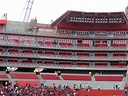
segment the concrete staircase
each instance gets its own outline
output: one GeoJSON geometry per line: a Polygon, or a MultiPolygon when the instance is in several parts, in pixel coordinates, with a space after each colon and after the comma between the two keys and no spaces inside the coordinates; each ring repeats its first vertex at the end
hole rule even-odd
{"type": "Polygon", "coordinates": [[[126,77],[123,77],[122,81],[126,82],[125,81],[126,77]]]}
{"type": "Polygon", "coordinates": [[[10,80],[13,78],[9,75],[11,74],[6,74],[9,80],[10,80]]]}
{"type": "Polygon", "coordinates": [[[92,79],[92,81],[95,81],[95,78],[93,74],[92,79]]]}
{"type": "Polygon", "coordinates": [[[41,84],[45,84],[46,80],[43,79],[41,75],[37,75],[37,76],[39,79],[41,84]]]}
{"type": "Polygon", "coordinates": [[[14,80],[11,76],[10,74],[6,74],[9,80],[9,82],[14,82],[14,80]]]}
{"type": "Polygon", "coordinates": [[[60,80],[64,80],[62,76],[61,75],[59,76],[60,80]]]}
{"type": "Polygon", "coordinates": [[[43,80],[42,76],[41,75],[37,75],[37,77],[40,79],[38,80],[43,80]]]}

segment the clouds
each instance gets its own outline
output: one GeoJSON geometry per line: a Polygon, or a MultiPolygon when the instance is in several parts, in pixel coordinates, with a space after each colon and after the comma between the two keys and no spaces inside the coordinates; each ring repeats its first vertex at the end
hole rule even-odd
{"type": "MultiPolygon", "coordinates": [[[[65,11],[70,10],[82,11],[91,12],[105,12],[120,11],[124,11],[126,6],[127,6],[127,0],[35,0],[33,6],[31,13],[31,18],[37,17],[38,22],[41,23],[50,23],[51,20],[54,20],[64,13],[65,11]]],[[[7,12],[8,14],[8,19],[11,20],[19,20],[21,14],[23,10],[26,0],[0,0],[0,15],[7,12]]],[[[23,18],[23,16],[24,14],[22,14],[22,18],[23,18]]],[[[24,11],[23,13],[25,12],[25,8],[24,11]]],[[[22,20],[24,19],[20,19],[22,20]]]]}

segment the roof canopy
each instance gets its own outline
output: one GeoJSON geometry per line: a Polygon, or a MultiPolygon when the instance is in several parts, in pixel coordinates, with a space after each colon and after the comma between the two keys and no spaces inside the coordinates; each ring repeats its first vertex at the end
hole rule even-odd
{"type": "Polygon", "coordinates": [[[124,13],[125,12],[98,12],[100,13],[93,12],[89,12],[73,11],[68,11],[66,12],[57,19],[51,24],[51,27],[57,27],[58,29],[71,30],[76,30],[83,31],[81,30],[92,31],[117,31],[121,30],[119,31],[124,31],[128,30],[128,21],[124,13]]]}

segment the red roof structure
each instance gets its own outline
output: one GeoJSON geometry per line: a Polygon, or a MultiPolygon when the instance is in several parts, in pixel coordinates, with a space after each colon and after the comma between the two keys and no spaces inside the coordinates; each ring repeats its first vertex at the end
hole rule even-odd
{"type": "Polygon", "coordinates": [[[125,12],[98,12],[100,13],[96,12],[90,12],[74,11],[68,11],[66,12],[57,19],[51,24],[51,27],[57,27],[57,29],[71,30],[84,31],[122,31],[120,30],[124,31],[127,31],[128,29],[128,21],[124,13],[125,12]]]}

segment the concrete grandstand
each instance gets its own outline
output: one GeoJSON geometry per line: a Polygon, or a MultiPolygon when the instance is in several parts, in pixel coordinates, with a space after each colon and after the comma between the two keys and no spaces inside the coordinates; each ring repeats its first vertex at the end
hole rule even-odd
{"type": "MultiPolygon", "coordinates": [[[[98,89],[102,90],[101,94],[106,92],[103,90],[112,90],[105,93],[111,93],[99,96],[112,96],[116,94],[115,96],[122,96],[124,88],[124,85],[128,83],[127,76],[126,71],[127,73],[128,55],[127,57],[128,29],[128,21],[124,13],[125,12],[106,12],[102,13],[94,12],[69,11],[67,11],[57,19],[49,25],[45,24],[38,24],[36,20],[32,20],[30,23],[13,21],[4,20],[0,20],[0,71],[0,79],[2,85],[4,81],[5,82],[13,82],[13,86],[16,81],[20,85],[24,86],[29,83],[31,86],[43,84],[47,84],[47,86],[52,86],[54,83],[57,87],[59,84],[64,85],[68,84],[73,90],[75,84],[75,89],[80,89],[80,85],[82,85],[84,89],[88,85],[92,87],[94,93],[88,93],[88,96],[98,96],[98,94],[94,95],[96,90],[96,94],[98,89]],[[60,72],[59,76],[54,72],[60,72]]],[[[85,94],[81,90],[81,95],[79,94],[78,96],[86,96],[86,92],[85,94]]]]}

